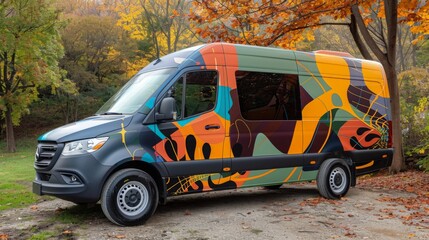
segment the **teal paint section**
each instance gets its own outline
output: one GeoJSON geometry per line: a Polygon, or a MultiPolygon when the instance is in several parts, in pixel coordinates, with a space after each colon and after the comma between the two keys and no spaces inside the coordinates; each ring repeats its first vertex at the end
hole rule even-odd
{"type": "Polygon", "coordinates": [[[342,107],[343,105],[342,101],[339,95],[337,94],[333,94],[332,97],[332,103],[337,107],[342,107]]]}
{"type": "Polygon", "coordinates": [[[302,181],[312,180],[316,179],[317,173],[319,171],[303,171],[303,167],[289,168],[281,168],[273,170],[257,170],[251,171],[248,177],[257,177],[252,180],[247,180],[241,187],[248,187],[265,185],[272,184],[277,184],[293,182],[302,181]],[[265,174],[270,171],[274,171],[259,178],[256,176],[265,174]],[[284,181],[288,178],[287,182],[284,181]]]}
{"type": "Polygon", "coordinates": [[[159,138],[164,139],[166,138],[166,136],[162,134],[157,125],[158,124],[151,124],[147,126],[149,127],[148,128],[154,132],[159,138]]]}
{"type": "Polygon", "coordinates": [[[232,99],[230,93],[231,89],[229,87],[223,86],[219,86],[218,95],[219,93],[218,100],[218,104],[217,102],[214,112],[223,118],[229,121],[230,120],[230,116],[229,111],[232,107],[232,99]]]}
{"type": "Polygon", "coordinates": [[[321,86],[318,82],[319,82],[320,77],[315,79],[314,77],[305,75],[301,75],[300,74],[299,79],[301,85],[312,98],[315,99],[324,94],[326,90],[326,87],[324,90],[321,86]]]}
{"type": "Polygon", "coordinates": [[[155,97],[151,97],[146,103],[145,105],[147,108],[152,109],[154,107],[155,103],[155,97]]]}
{"type": "MultiPolygon", "coordinates": [[[[309,181],[316,180],[318,172],[318,170],[315,170],[311,171],[303,171],[300,179],[295,181],[309,181]]],[[[291,182],[293,181],[288,181],[291,182]]]]}
{"type": "Polygon", "coordinates": [[[151,163],[155,162],[155,160],[150,154],[146,152],[142,157],[142,160],[146,162],[151,163]]]}
{"type": "Polygon", "coordinates": [[[286,73],[293,74],[298,74],[295,59],[295,54],[291,51],[285,50],[277,48],[272,48],[249,46],[239,45],[235,45],[237,53],[238,59],[238,65],[240,70],[250,70],[264,72],[286,73]]]}
{"type": "Polygon", "coordinates": [[[277,155],[283,155],[283,153],[276,148],[267,137],[267,136],[261,133],[259,133],[256,138],[255,143],[254,151],[252,156],[258,156],[277,155]]]}
{"type": "Polygon", "coordinates": [[[52,130],[48,132],[38,137],[40,138],[37,139],[38,141],[42,141],[46,140],[47,136],[55,130],[52,130]]]}

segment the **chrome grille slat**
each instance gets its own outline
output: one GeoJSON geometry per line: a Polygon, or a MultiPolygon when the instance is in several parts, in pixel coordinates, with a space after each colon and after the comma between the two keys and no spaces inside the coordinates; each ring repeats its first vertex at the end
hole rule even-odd
{"type": "Polygon", "coordinates": [[[63,148],[56,143],[47,142],[47,143],[43,142],[39,142],[38,146],[37,147],[35,159],[35,167],[39,169],[46,169],[53,166],[50,164],[55,162],[59,156],[62,149],[63,148]]]}

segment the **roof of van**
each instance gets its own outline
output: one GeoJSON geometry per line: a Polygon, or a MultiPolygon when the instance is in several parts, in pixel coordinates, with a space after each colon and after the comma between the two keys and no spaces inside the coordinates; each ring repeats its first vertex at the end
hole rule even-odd
{"type": "MultiPolygon", "coordinates": [[[[162,68],[176,67],[180,69],[187,67],[205,66],[212,65],[232,65],[229,61],[228,55],[249,56],[259,57],[268,59],[277,59],[279,63],[278,69],[270,63],[268,66],[272,71],[277,69],[282,70],[286,67],[284,60],[310,61],[314,62],[316,57],[323,59],[324,62],[335,62],[341,59],[344,59],[348,62],[356,62],[360,63],[364,61],[369,68],[380,69],[380,63],[356,58],[349,54],[340,52],[325,50],[321,50],[313,52],[306,52],[296,51],[278,48],[225,43],[209,43],[188,48],[166,55],[153,61],[140,71],[145,72],[162,68]]],[[[252,63],[252,65],[259,67],[264,67],[264,61],[252,63]]],[[[241,61],[240,63],[235,62],[236,65],[248,64],[250,63],[241,61]]]]}

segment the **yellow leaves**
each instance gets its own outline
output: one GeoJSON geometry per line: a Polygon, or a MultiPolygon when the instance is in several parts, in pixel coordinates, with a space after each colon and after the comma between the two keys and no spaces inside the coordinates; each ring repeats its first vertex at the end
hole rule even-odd
{"type": "Polygon", "coordinates": [[[310,41],[314,41],[315,40],[314,33],[313,31],[306,31],[305,34],[305,38],[310,41]]]}

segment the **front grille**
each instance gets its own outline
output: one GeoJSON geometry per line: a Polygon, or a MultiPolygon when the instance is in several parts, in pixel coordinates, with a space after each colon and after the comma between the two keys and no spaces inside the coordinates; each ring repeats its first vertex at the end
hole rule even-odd
{"type": "Polygon", "coordinates": [[[42,142],[38,144],[36,152],[35,161],[35,167],[38,169],[46,169],[52,167],[53,165],[56,161],[61,153],[63,145],[64,144],[62,144],[42,142]]]}

